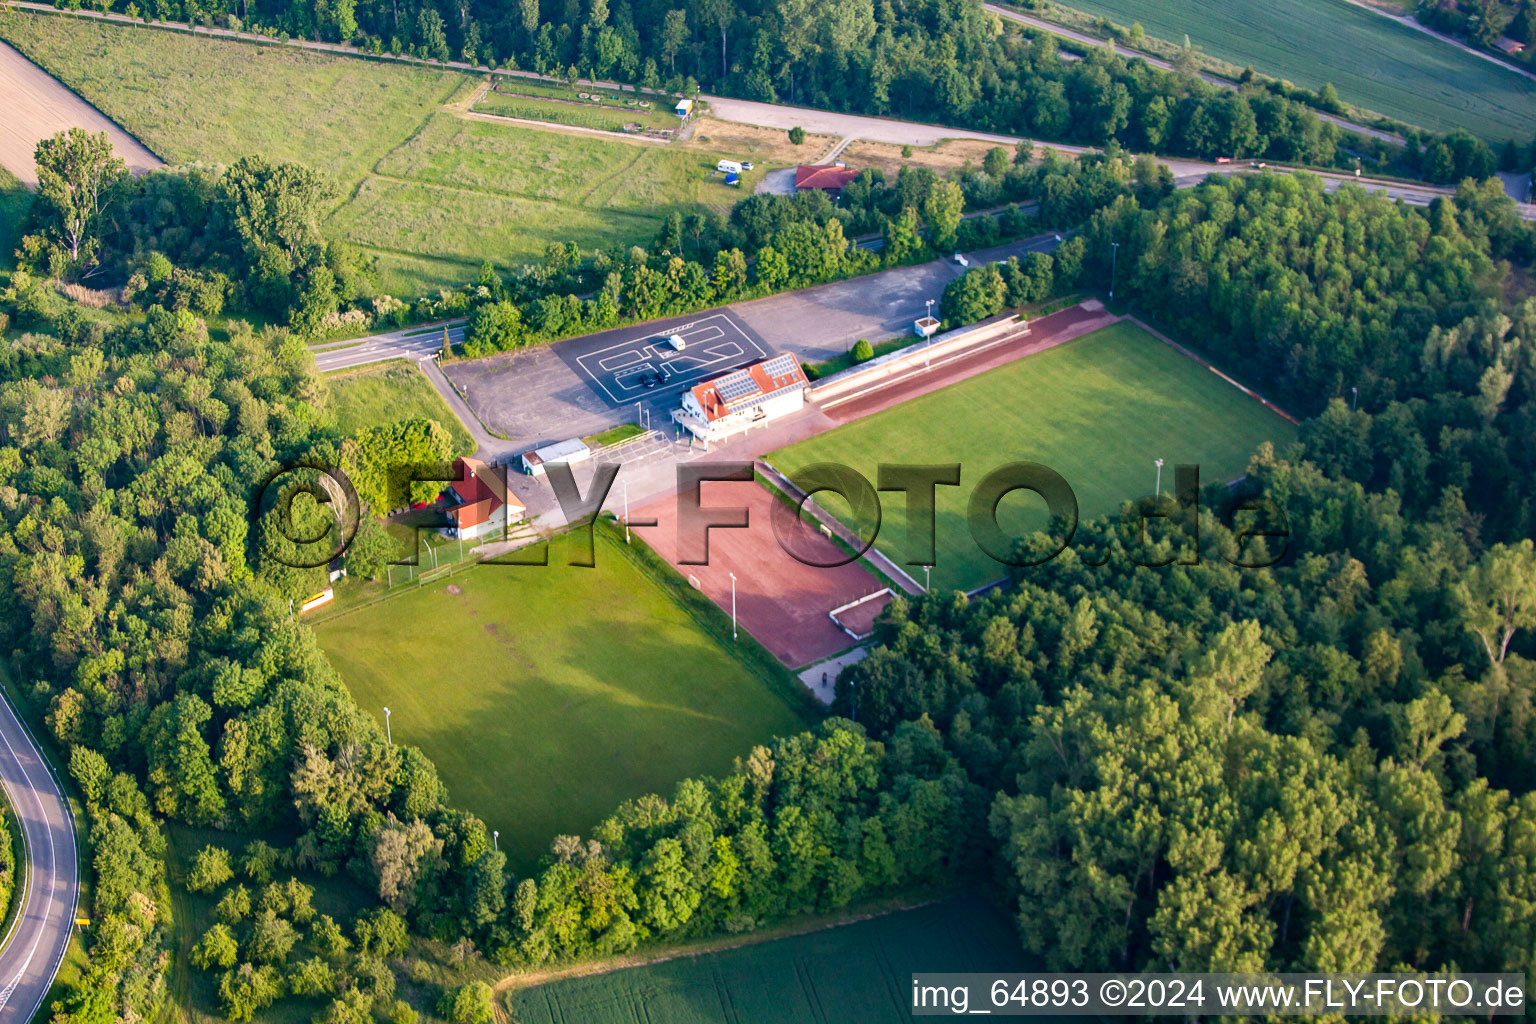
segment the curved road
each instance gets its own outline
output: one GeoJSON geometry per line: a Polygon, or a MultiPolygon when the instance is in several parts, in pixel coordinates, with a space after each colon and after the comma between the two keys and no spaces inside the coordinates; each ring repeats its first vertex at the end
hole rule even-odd
{"type": "Polygon", "coordinates": [[[37,1013],[54,979],[70,939],[79,891],[78,858],[71,812],[55,776],[7,697],[0,693],[0,781],[19,820],[25,841],[26,876],[24,890],[16,895],[25,903],[0,946],[0,1020],[24,1024],[37,1013]]]}

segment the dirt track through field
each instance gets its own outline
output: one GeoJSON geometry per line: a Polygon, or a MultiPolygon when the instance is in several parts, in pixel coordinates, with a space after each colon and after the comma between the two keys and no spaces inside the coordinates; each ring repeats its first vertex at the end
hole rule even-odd
{"type": "Polygon", "coordinates": [[[34,155],[37,142],[67,128],[78,126],[92,132],[106,131],[118,156],[124,159],[130,171],[137,174],[159,167],[163,162],[142,144],[95,108],[7,44],[0,42],[0,95],[5,98],[0,108],[0,163],[31,189],[37,182],[34,155]]]}

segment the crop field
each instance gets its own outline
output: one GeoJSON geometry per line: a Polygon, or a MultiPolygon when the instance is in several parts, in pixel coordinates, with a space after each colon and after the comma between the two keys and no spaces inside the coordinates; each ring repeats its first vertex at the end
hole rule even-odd
{"type": "Polygon", "coordinates": [[[828,929],[699,956],[687,956],[645,966],[560,981],[508,994],[505,1003],[514,1024],[621,1024],[645,1020],[670,1024],[799,1024],[817,1021],[841,1024],[896,1024],[911,1021],[911,974],[918,972],[1019,972],[1041,969],[1022,949],[1010,922],[994,903],[977,894],[828,929]]]}
{"type": "MultiPolygon", "coordinates": [[[[937,488],[937,562],[931,577],[935,588],[973,589],[1003,576],[1005,567],[990,559],[972,540],[964,516],[974,484],[1001,464],[1023,460],[1043,463],[1063,476],[1075,492],[1082,519],[1116,511],[1123,502],[1151,494],[1155,485],[1154,458],[1164,457],[1163,489],[1171,489],[1174,463],[1197,463],[1203,483],[1232,479],[1242,473],[1254,448],[1266,439],[1282,445],[1294,439],[1295,428],[1210,372],[1133,325],[1120,323],[817,436],[767,456],[772,465],[789,474],[812,463],[830,461],[852,466],[874,482],[878,463],[961,463],[961,486],[937,488]]],[[[1012,536],[1044,527],[1044,502],[1023,492],[1005,497],[998,509],[999,525],[1012,536]]],[[[906,537],[898,503],[889,507],[876,546],[900,563],[905,557],[906,537]]],[[[823,495],[829,512],[848,514],[847,503],[823,495]]]]}
{"type": "Polygon", "coordinates": [[[458,456],[472,454],[476,447],[473,438],[418,367],[397,361],[391,361],[371,368],[327,377],[330,405],[338,427],[344,434],[353,435],[365,428],[390,424],[403,419],[422,418],[437,420],[453,436],[453,455],[458,456]]]}
{"type": "Polygon", "coordinates": [[[670,788],[687,775],[723,773],[755,744],[804,727],[800,713],[709,634],[671,596],[644,574],[599,529],[595,570],[566,565],[568,538],[555,542],[547,567],[481,566],[316,624],[318,639],[359,704],[382,720],[382,706],[391,707],[394,740],[418,746],[435,762],[455,804],[476,813],[497,830],[513,871],[529,872],[557,834],[587,831],[625,799],[670,788]]]}
{"type": "MultiPolygon", "coordinates": [[[[379,261],[382,290],[409,298],[469,281],[486,258],[507,267],[539,258],[550,241],[574,241],[584,249],[649,243],[671,211],[690,213],[709,205],[724,210],[741,193],[708,176],[720,155],[696,148],[643,143],[471,119],[461,107],[484,79],[457,72],[244,43],[60,16],[5,11],[0,17],[0,35],[130,131],[170,163],[228,163],[250,153],[303,163],[329,174],[336,186],[336,206],[325,223],[328,234],[360,245],[379,261]]],[[[580,105],[540,103],[587,113],[580,105]]]]}
{"type": "Polygon", "coordinates": [[[1314,89],[1331,80],[1344,100],[1416,125],[1444,132],[1461,126],[1486,139],[1526,141],[1536,134],[1536,82],[1437,39],[1342,0],[1288,0],[1283,4],[1256,0],[1065,0],[1065,5],[1108,18],[1126,27],[1138,21],[1150,35],[1181,43],[1187,32],[1191,42],[1212,56],[1314,89]]]}

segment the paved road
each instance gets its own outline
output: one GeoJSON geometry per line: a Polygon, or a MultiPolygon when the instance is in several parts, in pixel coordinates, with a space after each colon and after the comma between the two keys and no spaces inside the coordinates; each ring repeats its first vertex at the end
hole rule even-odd
{"type": "Polygon", "coordinates": [[[7,698],[0,694],[0,781],[20,821],[25,841],[27,861],[24,907],[0,948],[0,1021],[26,1022],[37,1012],[58,970],[71,935],[79,889],[78,862],[72,818],[55,777],[7,698]]]}
{"type": "Polygon", "coordinates": [[[1011,136],[926,124],[730,98],[712,95],[702,95],[710,108],[708,114],[719,119],[785,130],[798,126],[810,133],[850,136],[870,141],[904,145],[929,146],[950,138],[975,139],[1009,146],[1019,140],[1011,136]]]}
{"type": "MultiPolygon", "coordinates": [[[[1104,40],[1009,8],[989,3],[983,3],[985,9],[1005,19],[1079,43],[1099,47],[1106,45],[1104,40]]],[[[1317,116],[1346,130],[1388,142],[1401,143],[1404,139],[1395,133],[1373,128],[1336,115],[1313,110],[1317,116]]],[[[1167,71],[1173,70],[1172,62],[1140,51],[1131,50],[1121,47],[1122,52],[1145,61],[1151,66],[1167,71]]],[[[1200,77],[1209,84],[1233,91],[1238,85],[1227,78],[1208,72],[1201,72],[1200,77]]]]}
{"type": "MultiPolygon", "coordinates": [[[[317,370],[322,373],[353,368],[381,361],[398,358],[417,359],[430,356],[442,350],[443,324],[427,326],[417,326],[379,334],[360,339],[324,343],[310,347],[314,355],[317,370]]],[[[448,322],[450,341],[456,344],[463,341],[464,320],[448,322]]]]}

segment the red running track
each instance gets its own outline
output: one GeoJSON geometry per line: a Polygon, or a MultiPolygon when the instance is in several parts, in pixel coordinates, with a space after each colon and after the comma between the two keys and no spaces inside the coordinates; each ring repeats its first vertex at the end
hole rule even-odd
{"type": "MultiPolygon", "coordinates": [[[[776,498],[757,482],[704,482],[701,492],[704,507],[745,507],[748,511],[749,528],[709,530],[708,565],[678,565],[677,497],[665,497],[631,513],[634,520],[656,519],[656,527],[635,527],[633,531],[681,573],[696,578],[703,593],[729,614],[731,607],[731,572],[736,574],[737,623],[786,665],[797,669],[849,648],[854,641],[828,617],[831,609],[881,589],[883,585],[858,562],[831,568],[808,566],[781,549],[768,517],[776,498]]],[[[796,543],[816,561],[831,561],[846,554],[808,526],[796,543]]]]}

